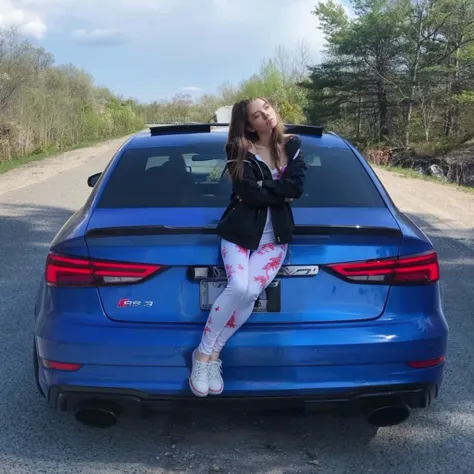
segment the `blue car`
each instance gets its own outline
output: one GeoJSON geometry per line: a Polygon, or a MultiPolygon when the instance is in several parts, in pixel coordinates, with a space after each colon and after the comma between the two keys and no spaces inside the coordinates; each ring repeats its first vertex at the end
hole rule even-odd
{"type": "Polygon", "coordinates": [[[254,407],[340,408],[346,412],[362,413],[374,427],[394,425],[407,419],[412,409],[428,407],[437,395],[442,383],[447,348],[448,330],[440,298],[438,257],[429,239],[393,202],[364,157],[347,141],[318,127],[287,125],[287,132],[299,135],[308,167],[304,195],[292,203],[295,221],[294,238],[278,276],[258,300],[251,318],[228,343],[223,354],[226,390],[219,398],[195,399],[188,386],[192,351],[198,345],[210,308],[226,284],[215,227],[231,195],[231,185],[224,171],[226,132],[225,124],[183,124],[153,127],[132,137],[120,148],[103,172],[90,177],[88,183],[93,189],[84,206],[67,221],[51,243],[35,307],[34,373],[39,391],[54,409],[74,412],[77,420],[90,426],[113,426],[124,412],[138,415],[182,402],[248,404],[254,407]]]}

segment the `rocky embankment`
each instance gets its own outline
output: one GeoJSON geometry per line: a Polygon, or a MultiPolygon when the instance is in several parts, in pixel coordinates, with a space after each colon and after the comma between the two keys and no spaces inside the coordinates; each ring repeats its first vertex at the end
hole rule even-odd
{"type": "Polygon", "coordinates": [[[454,150],[445,153],[432,156],[419,154],[413,148],[394,148],[382,150],[378,149],[367,150],[365,154],[368,160],[375,165],[382,166],[388,166],[405,168],[414,170],[421,175],[432,176],[443,180],[461,185],[474,187],[474,143],[471,142],[454,150]]]}

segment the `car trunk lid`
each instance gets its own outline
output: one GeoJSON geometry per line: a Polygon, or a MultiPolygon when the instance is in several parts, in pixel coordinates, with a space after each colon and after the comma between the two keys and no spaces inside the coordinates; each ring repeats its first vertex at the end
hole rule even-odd
{"type": "MultiPolygon", "coordinates": [[[[172,208],[152,209],[96,209],[89,223],[86,239],[91,258],[95,260],[108,260],[161,265],[167,268],[157,274],[133,284],[99,286],[98,290],[106,315],[115,321],[161,323],[204,323],[214,299],[226,285],[219,248],[220,239],[215,233],[215,226],[223,210],[216,208],[194,209],[172,208]]],[[[361,282],[350,282],[330,271],[330,264],[397,257],[402,237],[399,227],[387,208],[295,208],[294,212],[296,227],[293,241],[289,247],[287,258],[279,275],[257,303],[256,311],[248,324],[286,324],[361,321],[377,318],[383,313],[390,289],[389,285],[368,285],[361,282]]]]}

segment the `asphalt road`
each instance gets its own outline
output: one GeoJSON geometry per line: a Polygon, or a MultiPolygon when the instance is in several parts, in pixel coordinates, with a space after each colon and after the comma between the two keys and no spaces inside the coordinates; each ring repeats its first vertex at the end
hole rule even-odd
{"type": "MultiPolygon", "coordinates": [[[[105,166],[117,145],[113,142],[99,149],[84,151],[80,157],[53,160],[14,175],[16,181],[0,177],[0,427],[0,474],[73,473],[203,473],[214,472],[280,474],[321,472],[335,474],[344,473],[474,473],[474,343],[474,249],[458,238],[455,231],[445,232],[431,220],[431,215],[420,212],[413,216],[432,238],[441,258],[444,304],[451,330],[449,358],[444,386],[440,397],[432,409],[415,412],[405,424],[376,432],[359,419],[342,419],[329,415],[298,416],[286,413],[275,415],[188,411],[158,416],[148,420],[126,419],[108,431],[91,430],[76,423],[70,414],[56,413],[47,407],[36,391],[32,370],[32,337],[34,300],[49,243],[62,224],[84,202],[89,192],[85,179],[105,166]]],[[[474,228],[462,230],[463,239],[474,237],[474,228]]]]}

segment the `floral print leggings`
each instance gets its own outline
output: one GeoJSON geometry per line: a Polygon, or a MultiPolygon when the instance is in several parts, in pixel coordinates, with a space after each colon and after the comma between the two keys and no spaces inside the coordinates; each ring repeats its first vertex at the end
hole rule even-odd
{"type": "Polygon", "coordinates": [[[205,355],[210,355],[214,352],[220,353],[228,339],[245,323],[252,313],[256,301],[260,295],[274,279],[281,267],[287,252],[287,245],[278,245],[270,243],[261,245],[256,251],[252,252],[228,241],[222,240],[221,245],[221,252],[225,266],[228,282],[227,286],[220,296],[216,299],[204,329],[199,351],[205,355]]]}

